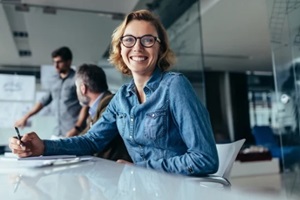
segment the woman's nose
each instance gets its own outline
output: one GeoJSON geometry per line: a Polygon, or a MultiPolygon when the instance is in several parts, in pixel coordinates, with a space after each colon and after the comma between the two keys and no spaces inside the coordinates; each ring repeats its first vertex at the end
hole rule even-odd
{"type": "Polygon", "coordinates": [[[143,49],[143,46],[142,46],[139,38],[138,38],[134,46],[133,45],[133,50],[139,50],[143,49]]]}

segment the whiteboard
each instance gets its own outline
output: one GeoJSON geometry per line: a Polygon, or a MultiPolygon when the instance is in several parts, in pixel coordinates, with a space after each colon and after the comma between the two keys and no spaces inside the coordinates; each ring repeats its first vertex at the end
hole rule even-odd
{"type": "Polygon", "coordinates": [[[23,75],[16,75],[0,74],[0,100],[17,101],[33,101],[35,97],[35,76],[23,75]]]}
{"type": "Polygon", "coordinates": [[[24,115],[32,108],[33,104],[34,103],[14,102],[0,102],[0,128],[12,128],[14,127],[14,123],[24,115]]]}

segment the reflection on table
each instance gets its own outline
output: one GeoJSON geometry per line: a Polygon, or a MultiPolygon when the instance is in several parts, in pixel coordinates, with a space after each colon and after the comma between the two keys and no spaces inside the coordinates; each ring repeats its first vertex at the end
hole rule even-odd
{"type": "Polygon", "coordinates": [[[272,197],[261,196],[255,197],[254,193],[250,194],[242,193],[233,189],[229,191],[221,189],[213,186],[209,187],[203,187],[197,181],[192,181],[187,177],[168,174],[142,168],[131,165],[125,165],[102,159],[94,158],[93,160],[77,164],[36,169],[13,168],[0,160],[0,187],[1,199],[20,199],[24,200],[29,199],[70,199],[74,200],[85,199],[156,199],[163,200],[170,199],[174,200],[189,199],[269,199],[275,200],[274,196],[272,197]]]}

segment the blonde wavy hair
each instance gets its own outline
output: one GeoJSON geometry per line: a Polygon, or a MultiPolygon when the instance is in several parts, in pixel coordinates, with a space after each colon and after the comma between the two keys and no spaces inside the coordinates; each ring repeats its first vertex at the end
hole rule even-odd
{"type": "Polygon", "coordinates": [[[151,23],[155,27],[158,34],[159,39],[161,40],[160,45],[160,51],[158,55],[158,59],[156,65],[163,71],[167,70],[174,64],[176,60],[175,55],[170,48],[168,37],[165,29],[159,19],[154,14],[147,10],[139,10],[130,13],[126,16],[122,23],[115,29],[112,35],[111,47],[110,51],[109,62],[115,66],[119,70],[124,74],[131,75],[131,71],[130,70],[123,61],[121,54],[121,44],[120,39],[123,35],[125,30],[128,23],[134,20],[142,20],[151,23]]]}

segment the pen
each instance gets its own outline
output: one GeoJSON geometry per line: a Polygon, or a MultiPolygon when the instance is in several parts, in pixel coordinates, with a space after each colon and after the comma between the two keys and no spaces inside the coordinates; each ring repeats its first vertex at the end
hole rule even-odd
{"type": "Polygon", "coordinates": [[[23,146],[23,142],[21,140],[21,136],[18,128],[16,126],[15,128],[17,135],[17,137],[20,142],[20,145],[23,146]]]}

